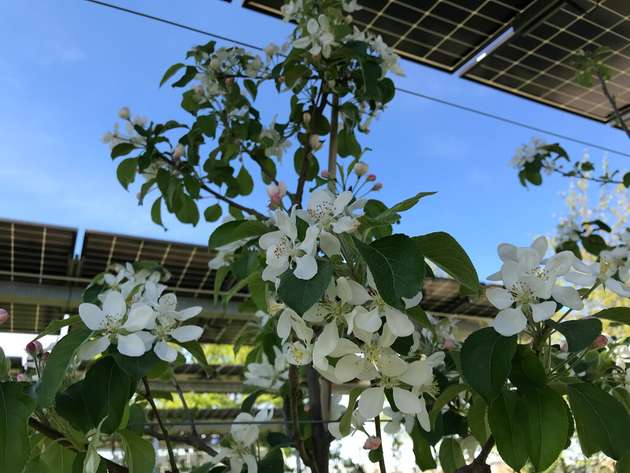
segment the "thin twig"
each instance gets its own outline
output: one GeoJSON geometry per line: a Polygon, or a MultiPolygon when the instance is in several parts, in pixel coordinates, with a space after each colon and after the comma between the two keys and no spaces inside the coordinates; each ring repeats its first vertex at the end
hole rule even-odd
{"type": "Polygon", "coordinates": [[[597,70],[596,75],[600,83],[603,92],[606,97],[611,105],[613,109],[614,115],[619,125],[624,131],[630,139],[630,130],[626,124],[621,114],[617,105],[616,100],[608,88],[607,83],[605,79],[599,70],[597,70]]]}
{"type": "Polygon", "coordinates": [[[289,387],[290,393],[289,397],[290,407],[290,415],[292,423],[292,427],[293,439],[300,455],[307,466],[311,465],[310,457],[307,452],[301,435],[299,419],[299,410],[298,406],[299,400],[299,374],[297,366],[293,365],[289,365],[289,387]]]}
{"type": "Polygon", "coordinates": [[[148,427],[145,427],[144,431],[146,435],[148,435],[162,441],[166,441],[166,439],[174,443],[183,443],[189,445],[207,453],[212,456],[216,455],[216,451],[200,437],[195,435],[175,435],[171,434],[167,437],[162,433],[148,427]]]}
{"type": "Polygon", "coordinates": [[[199,437],[194,418],[193,414],[189,408],[183,392],[175,376],[172,376],[172,380],[181,402],[184,409],[189,418],[191,430],[194,436],[199,437]]]}
{"type": "Polygon", "coordinates": [[[170,465],[171,465],[172,473],[179,473],[176,461],[172,447],[168,431],[162,422],[162,420],[152,395],[149,383],[146,377],[142,377],[146,398],[150,405],[153,411],[157,421],[164,436],[164,441],[166,445],[168,453],[170,465]]]}
{"type": "Polygon", "coordinates": [[[381,451],[381,455],[379,459],[379,465],[380,473],[387,473],[384,455],[382,439],[380,419],[380,415],[375,416],[375,432],[377,437],[381,440],[381,444],[379,448],[381,451]]]}

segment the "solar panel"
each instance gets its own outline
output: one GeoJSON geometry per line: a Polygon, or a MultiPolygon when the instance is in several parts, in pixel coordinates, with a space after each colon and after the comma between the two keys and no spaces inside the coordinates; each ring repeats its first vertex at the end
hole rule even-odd
{"type": "MultiPolygon", "coordinates": [[[[509,27],[517,14],[534,2],[529,0],[358,0],[363,9],[353,13],[354,24],[358,27],[381,35],[386,43],[394,48],[399,55],[407,59],[451,72],[457,69],[509,27]]],[[[283,0],[245,0],[243,7],[279,17],[283,0]]]]}
{"type": "Polygon", "coordinates": [[[15,221],[0,219],[0,280],[4,280],[53,284],[67,284],[67,280],[71,273],[71,265],[77,233],[75,229],[56,226],[15,221]]]}
{"type": "Polygon", "coordinates": [[[610,88],[615,95],[621,109],[630,108],[630,3],[626,0],[603,0],[598,4],[589,0],[580,0],[579,4],[574,2],[561,2],[557,10],[524,32],[516,34],[463,74],[465,78],[498,88],[521,96],[602,122],[609,122],[612,118],[612,108],[598,86],[586,89],[575,82],[576,70],[572,64],[574,55],[579,51],[607,47],[612,52],[604,59],[611,72],[610,88]]]}

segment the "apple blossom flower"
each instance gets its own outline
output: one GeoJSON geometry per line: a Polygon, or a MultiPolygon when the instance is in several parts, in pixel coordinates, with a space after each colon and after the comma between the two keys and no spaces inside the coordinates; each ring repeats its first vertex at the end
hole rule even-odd
{"type": "Polygon", "coordinates": [[[264,49],[264,52],[268,61],[270,61],[275,55],[279,53],[280,49],[280,47],[275,44],[272,42],[273,43],[269,43],[264,49]]]}
{"type": "Polygon", "coordinates": [[[288,362],[284,353],[277,347],[273,347],[275,355],[273,365],[265,354],[263,354],[261,363],[249,363],[244,374],[244,385],[254,386],[268,390],[278,392],[281,388],[288,380],[288,362]]]}
{"type": "Polygon", "coordinates": [[[309,49],[310,54],[314,56],[321,54],[327,59],[330,55],[332,50],[332,46],[336,44],[335,39],[329,19],[323,14],[316,18],[310,18],[306,24],[306,35],[298,38],[293,41],[293,46],[298,49],[309,49]]]}
{"type": "Polygon", "coordinates": [[[281,162],[285,153],[291,146],[291,142],[283,137],[279,131],[275,128],[275,116],[270,125],[261,131],[259,138],[265,147],[265,156],[270,158],[275,156],[281,162]]]}
{"type": "Polygon", "coordinates": [[[362,8],[357,2],[357,0],[342,0],[342,9],[347,12],[351,13],[362,9],[362,8]]]}
{"type": "Polygon", "coordinates": [[[120,108],[118,114],[121,119],[125,120],[129,120],[131,115],[130,109],[127,107],[125,106],[120,108]]]}
{"type": "Polygon", "coordinates": [[[273,207],[279,206],[281,204],[282,200],[287,193],[287,188],[284,182],[281,181],[277,183],[272,183],[267,186],[267,193],[270,199],[270,206],[273,207]]]}
{"type": "Polygon", "coordinates": [[[293,273],[298,279],[308,280],[314,277],[318,270],[315,256],[317,249],[317,237],[318,229],[313,227],[309,228],[306,233],[305,240],[301,242],[298,239],[295,210],[293,208],[290,214],[281,209],[277,209],[274,214],[277,230],[262,235],[259,240],[259,246],[266,251],[266,266],[262,274],[262,279],[266,281],[274,281],[287,270],[293,269],[293,273]]]}
{"type": "Polygon", "coordinates": [[[310,146],[312,150],[316,151],[322,148],[323,143],[322,142],[319,135],[315,134],[311,134],[309,137],[309,146],[310,146]]]}
{"type": "Polygon", "coordinates": [[[548,144],[541,139],[533,137],[528,144],[522,145],[517,148],[513,157],[510,162],[511,165],[516,168],[522,168],[526,164],[534,161],[535,157],[543,151],[542,148],[548,144]]]}
{"type": "Polygon", "coordinates": [[[313,329],[308,326],[303,318],[298,315],[295,311],[287,307],[281,313],[278,319],[276,330],[278,336],[283,342],[287,340],[292,331],[294,332],[299,339],[307,343],[311,342],[313,335],[313,329]]]}
{"type": "Polygon", "coordinates": [[[89,359],[105,350],[110,344],[115,343],[119,352],[125,356],[138,357],[145,353],[145,343],[137,333],[153,323],[155,319],[155,314],[152,308],[146,304],[138,303],[132,305],[128,310],[124,299],[121,293],[111,289],[105,294],[102,304],[102,308],[92,303],[82,303],[79,307],[79,315],[84,324],[93,331],[98,338],[84,343],[79,350],[79,358],[84,359],[89,359]]]}
{"type": "Polygon", "coordinates": [[[583,287],[591,287],[600,282],[607,289],[612,291],[621,297],[630,297],[630,286],[626,283],[630,282],[630,277],[628,277],[628,262],[624,263],[622,267],[619,267],[627,256],[627,249],[624,247],[618,247],[611,251],[605,250],[600,253],[600,261],[590,264],[576,258],[573,264],[573,270],[564,276],[564,280],[583,287]],[[626,276],[625,283],[616,278],[617,275],[626,276]]]}
{"type": "Polygon", "coordinates": [[[366,163],[360,161],[355,164],[353,168],[353,172],[358,176],[360,177],[366,174],[367,174],[369,167],[366,163]]]}
{"type": "Polygon", "coordinates": [[[293,365],[301,366],[305,366],[311,363],[312,359],[312,347],[310,343],[303,343],[300,341],[296,341],[292,343],[288,343],[283,346],[283,351],[289,363],[293,365]]]}
{"type": "Polygon", "coordinates": [[[254,57],[248,62],[245,71],[245,75],[254,79],[258,74],[263,66],[262,61],[258,55],[254,57]]]}
{"type": "Polygon", "coordinates": [[[185,155],[185,146],[180,143],[175,146],[175,147],[172,154],[174,160],[178,160],[185,155]]]}

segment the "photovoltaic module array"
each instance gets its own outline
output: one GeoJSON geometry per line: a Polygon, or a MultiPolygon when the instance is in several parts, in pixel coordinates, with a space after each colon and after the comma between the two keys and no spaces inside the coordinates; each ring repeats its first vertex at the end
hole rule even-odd
{"type": "MultiPolygon", "coordinates": [[[[462,72],[463,77],[504,91],[602,122],[610,122],[613,118],[611,106],[597,84],[590,88],[579,86],[575,80],[574,56],[579,51],[605,47],[611,50],[605,61],[611,72],[610,88],[622,112],[630,112],[630,0],[379,0],[358,0],[362,9],[353,13],[354,24],[359,28],[378,34],[404,58],[449,72],[462,72]],[[489,52],[477,62],[472,61],[487,48],[489,52]],[[503,42],[493,49],[499,37],[503,42]]],[[[243,7],[279,17],[283,0],[244,0],[243,7]]]]}
{"type": "MultiPolygon", "coordinates": [[[[363,30],[367,30],[381,35],[386,43],[394,48],[402,57],[452,72],[468,61],[479,49],[484,47],[508,27],[515,16],[523,9],[534,3],[530,0],[467,0],[463,1],[399,0],[358,0],[362,9],[353,13],[354,25],[363,30]]],[[[243,6],[265,13],[279,16],[283,0],[245,0],[243,6]]]]}
{"type": "Polygon", "coordinates": [[[575,53],[580,50],[592,50],[604,47],[611,51],[604,60],[611,72],[609,86],[622,110],[630,107],[630,0],[604,0],[598,4],[592,1],[576,3],[565,2],[547,17],[526,31],[516,31],[515,35],[465,73],[463,77],[603,122],[613,119],[611,106],[598,85],[588,88],[578,85],[575,80],[576,70],[573,64],[575,53]]]}

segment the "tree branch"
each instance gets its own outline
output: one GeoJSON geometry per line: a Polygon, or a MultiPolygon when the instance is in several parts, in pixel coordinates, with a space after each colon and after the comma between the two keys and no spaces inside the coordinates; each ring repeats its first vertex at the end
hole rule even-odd
{"type": "Polygon", "coordinates": [[[231,206],[236,208],[248,214],[256,217],[261,220],[265,220],[268,218],[263,214],[254,209],[244,206],[232,200],[218,192],[209,187],[204,183],[200,181],[201,188],[205,190],[211,194],[217,199],[227,203],[231,206]]]}
{"type": "Polygon", "coordinates": [[[183,392],[175,376],[173,374],[172,380],[177,392],[183,407],[189,419],[192,434],[196,437],[200,437],[197,430],[193,415],[189,408],[183,392]]]}
{"type": "Polygon", "coordinates": [[[159,413],[158,409],[152,396],[149,383],[146,377],[142,377],[142,379],[145,391],[145,396],[151,407],[162,432],[164,436],[164,441],[166,445],[168,453],[170,465],[171,465],[172,473],[179,473],[176,461],[170,441],[169,433],[163,423],[159,413]]]}
{"type": "Polygon", "coordinates": [[[290,414],[292,425],[293,440],[300,455],[307,466],[311,465],[310,455],[308,453],[305,447],[301,434],[299,422],[299,411],[298,407],[299,397],[299,374],[297,366],[293,365],[289,365],[289,388],[290,392],[289,396],[290,414]]]}
{"type": "Polygon", "coordinates": [[[495,442],[491,435],[483,446],[479,455],[475,458],[471,464],[463,466],[456,471],[456,473],[490,473],[491,471],[490,467],[486,462],[488,456],[492,450],[494,446],[495,442]]]}
{"type": "MultiPolygon", "coordinates": [[[[52,440],[62,446],[78,453],[80,453],[71,442],[66,439],[66,438],[62,433],[32,417],[30,417],[28,422],[29,426],[51,440],[52,440]]],[[[102,456],[101,459],[105,464],[110,473],[129,473],[129,469],[102,456]]]]}
{"type": "Polygon", "coordinates": [[[148,435],[162,441],[167,441],[187,444],[202,451],[203,451],[212,456],[216,455],[216,451],[199,436],[193,435],[176,435],[170,434],[166,436],[162,433],[154,430],[149,427],[145,427],[144,431],[146,435],[148,435]]]}
{"type": "Polygon", "coordinates": [[[380,415],[377,415],[374,420],[375,420],[375,431],[376,435],[381,441],[380,449],[381,451],[381,456],[379,460],[379,465],[380,473],[386,473],[386,466],[384,458],[384,453],[383,448],[381,428],[380,415]]]}

